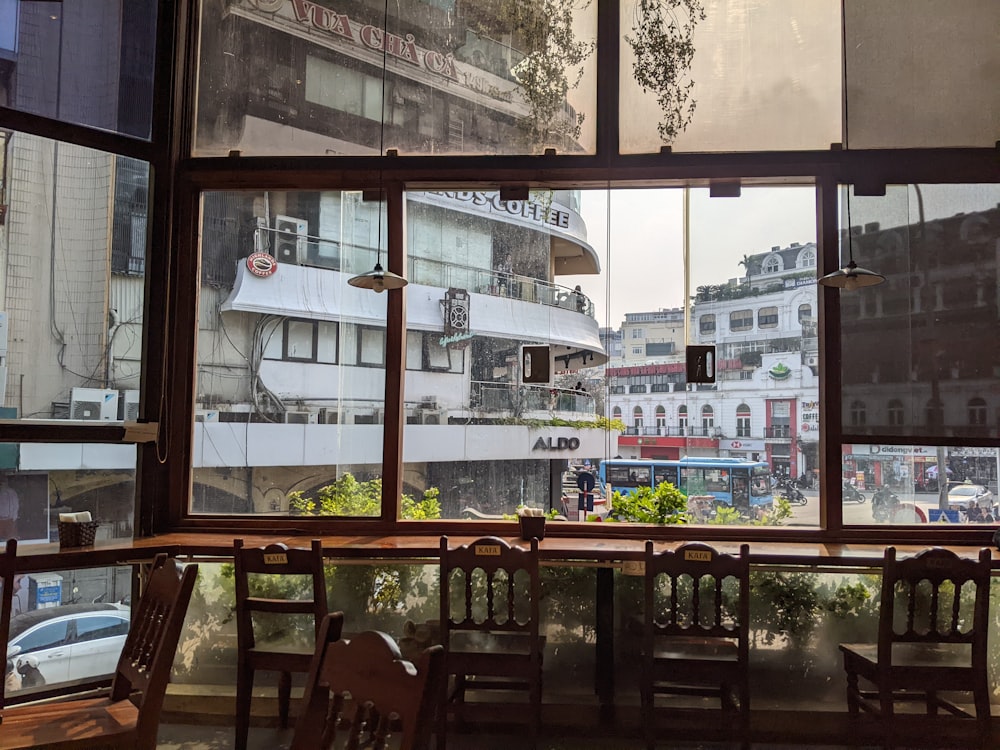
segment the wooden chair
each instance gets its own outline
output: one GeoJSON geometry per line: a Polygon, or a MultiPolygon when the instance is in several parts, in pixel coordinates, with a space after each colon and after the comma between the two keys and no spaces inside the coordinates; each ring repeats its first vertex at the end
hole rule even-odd
{"type": "MultiPolygon", "coordinates": [[[[17,539],[7,539],[4,553],[0,559],[0,597],[0,639],[5,655],[5,660],[9,640],[10,622],[12,611],[13,588],[15,576],[15,562],[17,554],[17,539]]],[[[5,697],[6,679],[0,683],[0,712],[4,709],[5,697]]],[[[2,722],[2,712],[0,714],[0,722],[2,722]]]]}
{"type": "Polygon", "coordinates": [[[991,551],[982,549],[977,560],[963,559],[949,550],[931,547],[910,558],[897,560],[894,547],[886,548],[884,558],[877,644],[840,644],[847,680],[848,712],[856,716],[863,710],[881,718],[887,746],[893,744],[895,731],[894,704],[899,701],[919,701],[925,704],[926,715],[935,715],[940,708],[953,715],[971,718],[969,713],[940,694],[944,692],[972,693],[976,713],[978,742],[985,748],[990,746],[990,704],[987,677],[987,644],[991,551]],[[876,687],[864,692],[859,686],[859,676],[876,687]]]}
{"type": "MultiPolygon", "coordinates": [[[[474,691],[477,697],[500,696],[496,691],[517,691],[526,693],[530,710],[518,714],[527,716],[532,744],[536,741],[541,722],[543,638],[539,634],[539,612],[540,586],[537,537],[530,540],[530,549],[510,545],[500,538],[488,537],[449,550],[447,536],[440,539],[440,624],[448,678],[443,686],[438,747],[444,749],[449,712],[463,724],[467,692],[474,691]],[[447,684],[453,674],[453,684],[447,684]]],[[[519,710],[524,704],[514,704],[519,710]]]]}
{"type": "Polygon", "coordinates": [[[656,736],[656,695],[718,697],[724,712],[736,714],[735,737],[748,748],[750,698],[748,672],[749,621],[749,545],[741,545],[739,556],[721,554],[708,545],[697,543],[683,544],[674,551],[655,552],[653,542],[647,541],[645,547],[643,635],[641,683],[642,721],[647,747],[653,748],[656,736]]]}
{"type": "Polygon", "coordinates": [[[338,612],[324,617],[307,681],[304,709],[296,724],[291,750],[313,750],[332,747],[337,740],[337,728],[347,728],[342,747],[361,747],[384,750],[393,734],[399,739],[392,744],[400,750],[427,750],[435,721],[435,709],[444,675],[444,650],[439,644],[423,650],[415,665],[403,659],[396,643],[387,634],[377,631],[365,631],[348,640],[340,640],[344,615],[338,612]]]}
{"type": "Polygon", "coordinates": [[[158,555],[136,611],[117,666],[109,697],[5,708],[0,736],[0,750],[31,749],[70,750],[124,748],[131,750],[155,750],[160,713],[181,630],[197,573],[197,565],[191,564],[181,567],[176,560],[158,555]]]}
{"type": "Polygon", "coordinates": [[[328,609],[321,541],[313,540],[309,549],[289,548],[283,544],[272,544],[262,548],[245,548],[242,539],[234,539],[236,613],[238,646],[235,750],[246,750],[255,673],[258,669],[279,672],[278,691],[279,720],[282,728],[287,728],[288,724],[292,672],[308,673],[315,646],[315,638],[328,609]],[[289,615],[312,615],[313,632],[307,643],[258,643],[254,619],[260,615],[285,617],[284,627],[289,627],[289,615]],[[264,575],[308,577],[309,598],[288,599],[270,598],[263,594],[253,597],[250,592],[251,576],[264,575]]]}

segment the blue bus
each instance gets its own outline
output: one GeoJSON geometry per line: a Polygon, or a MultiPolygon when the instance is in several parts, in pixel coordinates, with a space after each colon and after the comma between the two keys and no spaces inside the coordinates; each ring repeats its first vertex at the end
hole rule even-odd
{"type": "Polygon", "coordinates": [[[686,495],[714,496],[716,506],[734,507],[744,515],[751,515],[770,510],[773,504],[770,469],[767,463],[742,459],[684,457],[676,460],[652,459],[614,459],[602,461],[599,468],[599,481],[605,497],[610,497],[613,490],[627,495],[640,486],[655,487],[664,482],[670,482],[686,495]]]}

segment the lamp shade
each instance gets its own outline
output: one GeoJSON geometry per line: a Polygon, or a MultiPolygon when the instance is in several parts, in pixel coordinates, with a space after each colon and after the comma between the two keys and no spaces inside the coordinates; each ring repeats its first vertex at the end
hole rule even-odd
{"type": "Polygon", "coordinates": [[[378,293],[388,289],[398,289],[407,285],[408,281],[404,278],[394,273],[385,271],[380,263],[376,263],[372,271],[349,278],[348,283],[353,286],[366,289],[370,289],[378,293]]]}
{"type": "Polygon", "coordinates": [[[885,277],[873,271],[859,267],[852,259],[847,266],[824,276],[818,279],[818,283],[825,286],[844,289],[849,291],[857,288],[877,285],[885,282],[885,277]]]}

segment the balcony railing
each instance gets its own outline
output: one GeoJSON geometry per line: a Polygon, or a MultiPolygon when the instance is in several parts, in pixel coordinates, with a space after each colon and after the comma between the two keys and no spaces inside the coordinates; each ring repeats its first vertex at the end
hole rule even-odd
{"type": "Polygon", "coordinates": [[[791,426],[787,425],[782,425],[780,426],[769,426],[765,428],[765,438],[791,438],[791,426]]]}

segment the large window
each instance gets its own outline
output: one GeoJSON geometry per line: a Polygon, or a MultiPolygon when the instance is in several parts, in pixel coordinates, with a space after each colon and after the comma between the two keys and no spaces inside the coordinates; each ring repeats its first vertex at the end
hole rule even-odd
{"type": "MultiPolygon", "coordinates": [[[[102,533],[129,534],[137,501],[142,532],[243,522],[210,516],[325,514],[372,519],[387,533],[418,513],[407,502],[438,493],[441,518],[510,514],[521,502],[559,510],[574,470],[615,457],[687,456],[760,461],[773,473],[820,478],[815,500],[753,533],[803,535],[828,526],[831,537],[857,533],[836,503],[839,481],[869,470],[833,465],[819,445],[843,445],[860,458],[865,447],[913,446],[912,477],[925,450],[944,461],[981,457],[997,440],[996,261],[998,185],[994,164],[998,5],[981,0],[930,9],[895,0],[875,4],[848,0],[681,3],[618,3],[616,20],[592,3],[486,1],[467,7],[445,0],[377,5],[255,0],[199,3],[192,11],[193,30],[156,28],[172,14],[163,3],[129,2],[106,14],[69,0],[59,3],[0,2],[0,391],[9,428],[0,462],[24,514],[24,541],[50,539],[53,508],[101,512],[102,533]],[[853,262],[886,277],[882,285],[839,291],[816,285],[817,277],[853,262]],[[382,295],[347,282],[390,265],[410,286],[382,295]],[[688,378],[690,346],[709,346],[714,378],[688,378]],[[359,503],[323,504],[347,485],[359,503]]],[[[323,530],[361,526],[338,518],[323,530]]]]}

